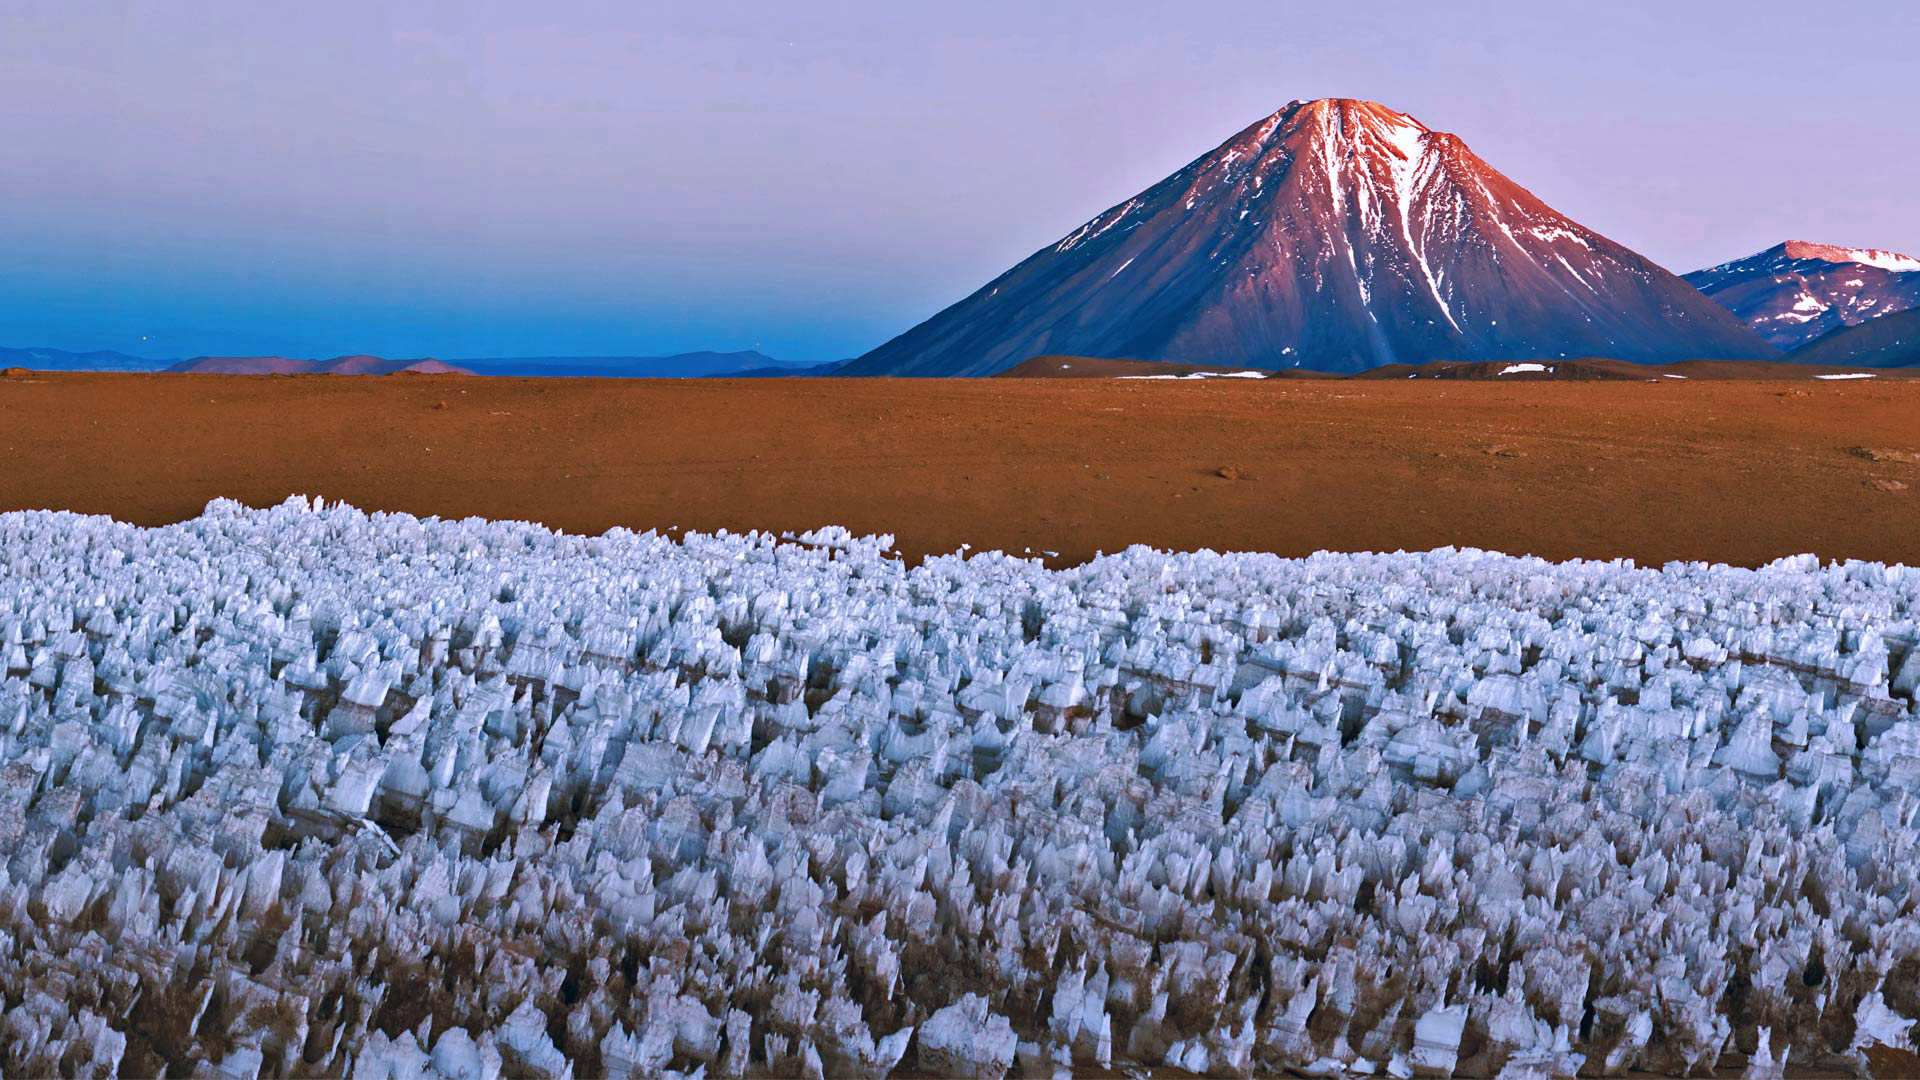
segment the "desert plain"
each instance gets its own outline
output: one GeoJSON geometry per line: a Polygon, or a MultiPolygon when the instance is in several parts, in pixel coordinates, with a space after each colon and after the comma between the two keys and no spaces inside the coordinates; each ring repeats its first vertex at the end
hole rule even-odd
{"type": "Polygon", "coordinates": [[[1752,565],[1795,553],[1920,564],[1920,382],[1889,380],[1486,381],[1006,379],[984,380],[647,380],[30,373],[0,378],[0,510],[58,508],[157,525],[191,518],[216,496],[271,506],[294,492],[418,515],[526,519],[576,533],[612,528],[797,531],[837,523],[859,534],[891,533],[909,560],[962,548],[1032,553],[1057,566],[1136,544],[1303,555],[1318,550],[1423,550],[1452,544],[1563,559],[1703,560],[1752,565]]]}

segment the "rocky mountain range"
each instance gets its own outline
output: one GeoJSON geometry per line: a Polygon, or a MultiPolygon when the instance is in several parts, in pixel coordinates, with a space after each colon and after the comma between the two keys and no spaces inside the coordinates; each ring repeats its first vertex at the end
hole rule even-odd
{"type": "Polygon", "coordinates": [[[763,377],[830,374],[844,362],[813,364],[779,360],[754,350],[727,352],[702,351],[662,356],[541,356],[443,360],[435,359],[391,359],[362,353],[323,360],[278,356],[200,356],[178,361],[143,358],[109,351],[78,353],[56,349],[0,347],[0,366],[46,371],[131,371],[218,374],[388,374],[402,371],[536,377],[559,376],[604,377],[763,377]]]}
{"type": "Polygon", "coordinates": [[[1783,349],[1794,350],[1832,332],[1920,306],[1920,259],[1892,252],[1790,241],[1741,259],[1685,275],[1686,280],[1731,311],[1771,343],[1783,349]]]}
{"type": "Polygon", "coordinates": [[[473,373],[436,359],[391,359],[362,354],[322,360],[306,360],[275,356],[235,357],[199,357],[179,362],[164,370],[171,373],[231,374],[300,374],[379,375],[407,372],[422,374],[473,373]]]}
{"type": "Polygon", "coordinates": [[[82,352],[40,347],[27,348],[0,346],[0,366],[25,368],[33,370],[53,370],[149,372],[163,369],[173,361],[138,357],[110,350],[94,350],[82,352]]]}
{"type": "Polygon", "coordinates": [[[758,375],[799,371],[810,366],[775,359],[753,349],[730,352],[701,351],[661,356],[564,356],[461,359],[454,362],[481,375],[619,377],[701,377],[758,375]]]}
{"type": "Polygon", "coordinates": [[[847,375],[987,375],[1046,353],[1350,372],[1391,363],[1443,360],[1524,360],[1592,355],[1647,363],[1691,359],[1772,359],[1778,350],[1678,276],[1557,212],[1475,155],[1463,141],[1384,106],[1355,99],[1296,102],[1253,124],[1157,185],[1109,209],[942,312],[846,366],[847,375]]]}

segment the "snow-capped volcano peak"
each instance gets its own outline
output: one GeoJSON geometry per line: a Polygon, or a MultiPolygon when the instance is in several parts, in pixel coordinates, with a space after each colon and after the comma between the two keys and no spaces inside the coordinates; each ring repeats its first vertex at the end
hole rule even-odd
{"type": "Polygon", "coordinates": [[[1415,137],[1431,130],[1410,115],[1375,102],[1345,98],[1324,98],[1293,102],[1272,116],[1276,119],[1297,113],[1325,126],[1329,135],[1350,134],[1357,137],[1366,135],[1395,137],[1392,133],[1412,132],[1415,137]]]}
{"type": "Polygon", "coordinates": [[[847,367],[850,373],[987,374],[1047,352],[1352,371],[1387,363],[1436,359],[1515,360],[1591,355],[1631,359],[1771,356],[1768,346],[1666,271],[1555,212],[1472,154],[1463,142],[1385,105],[1352,99],[1298,101],[1254,123],[1155,186],[1093,218],[960,303],[847,367]]]}
{"type": "Polygon", "coordinates": [[[1920,260],[1910,256],[1883,250],[1851,248],[1795,241],[1790,241],[1780,246],[1783,254],[1790,259],[1814,259],[1828,262],[1857,264],[1895,272],[1920,271],[1920,260]]]}

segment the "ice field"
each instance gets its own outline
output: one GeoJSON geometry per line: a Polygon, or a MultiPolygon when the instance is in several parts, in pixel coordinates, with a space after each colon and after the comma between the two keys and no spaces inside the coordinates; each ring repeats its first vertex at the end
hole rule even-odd
{"type": "Polygon", "coordinates": [[[1473,551],[1308,557],[1128,551],[1060,572],[998,553],[904,566],[885,537],[556,533],[523,523],[428,521],[294,499],[268,511],[217,501],[197,520],[157,530],[50,511],[0,514],[0,1062],[5,1075],[135,1074],[425,1076],[1042,1075],[1136,1063],[1218,1074],[1562,1076],[1855,1067],[1909,1042],[1919,1010],[1920,570],[1793,558],[1760,569],[1547,562],[1473,551]]]}

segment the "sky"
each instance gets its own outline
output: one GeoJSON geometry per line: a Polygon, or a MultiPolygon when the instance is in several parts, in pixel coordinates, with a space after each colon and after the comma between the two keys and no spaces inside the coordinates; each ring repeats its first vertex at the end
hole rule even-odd
{"type": "Polygon", "coordinates": [[[563,0],[264,3],[253,0],[11,0],[0,6],[0,343],[147,355],[376,353],[389,356],[628,355],[755,348],[781,359],[826,362],[870,350],[1294,98],[1355,97],[1380,101],[1463,138],[1480,156],[1562,212],[1680,273],[1794,239],[1920,252],[1919,3],[1895,0],[1819,5],[1781,0],[1543,3],[1539,0],[1378,0],[1365,4],[1232,0],[965,3],[563,0]]]}

